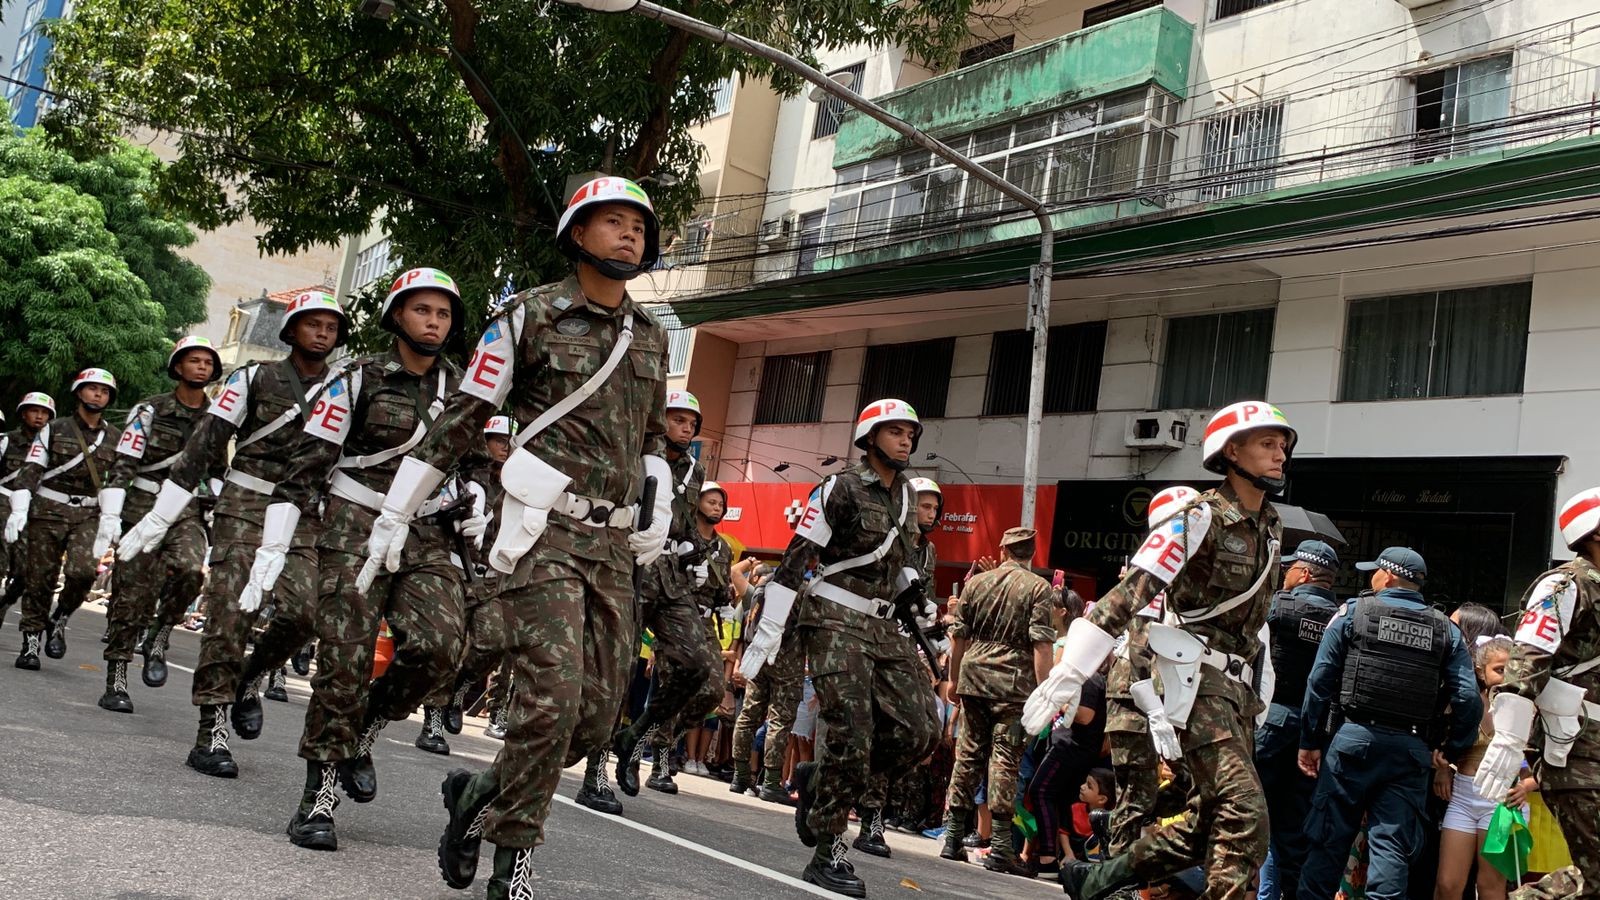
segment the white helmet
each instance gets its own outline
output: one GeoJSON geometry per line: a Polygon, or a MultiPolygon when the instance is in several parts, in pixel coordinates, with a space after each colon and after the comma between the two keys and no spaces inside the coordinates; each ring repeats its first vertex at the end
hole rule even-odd
{"type": "Polygon", "coordinates": [[[924,477],[910,478],[910,486],[914,493],[933,493],[940,496],[942,503],[942,492],[939,485],[932,479],[924,477]]]}
{"type": "Polygon", "coordinates": [[[219,380],[222,375],[222,363],[220,355],[208,338],[192,334],[179,340],[170,354],[166,370],[169,377],[178,381],[177,363],[184,354],[193,350],[199,350],[210,354],[213,366],[210,376],[205,383],[210,383],[219,380]]]}
{"type": "Polygon", "coordinates": [[[1174,485],[1157,492],[1151,499],[1147,508],[1147,524],[1152,529],[1166,521],[1200,493],[1191,487],[1183,485],[1174,485]]]}
{"type": "Polygon", "coordinates": [[[1297,439],[1297,433],[1277,407],[1263,401],[1240,401],[1218,411],[1207,424],[1202,447],[1202,466],[1215,474],[1226,474],[1227,466],[1222,451],[1231,439],[1246,432],[1262,428],[1275,428],[1284,431],[1287,437],[1287,452],[1291,454],[1297,439]]]}
{"type": "Polygon", "coordinates": [[[339,318],[339,331],[335,346],[340,346],[346,343],[350,330],[350,321],[348,315],[331,292],[320,289],[299,292],[288,304],[279,337],[282,342],[289,343],[293,322],[299,316],[316,312],[331,312],[339,318]]]}
{"type": "Polygon", "coordinates": [[[56,407],[53,398],[42,392],[34,391],[24,395],[17,405],[16,410],[19,415],[26,406],[36,406],[47,410],[52,418],[56,415],[56,407]]]}
{"type": "Polygon", "coordinates": [[[1567,500],[1560,510],[1558,521],[1563,539],[1569,549],[1576,549],[1579,544],[1592,535],[1600,528],[1600,488],[1591,488],[1580,493],[1567,500]]]}
{"type": "Polygon", "coordinates": [[[691,412],[695,418],[694,436],[699,436],[703,419],[700,403],[694,394],[686,391],[673,390],[668,392],[666,399],[665,408],[668,411],[676,409],[691,412]]]}
{"type": "Polygon", "coordinates": [[[393,316],[405,296],[417,290],[429,289],[442,291],[451,297],[452,305],[452,319],[446,342],[465,327],[465,307],[457,284],[446,272],[430,267],[417,267],[409,270],[398,276],[391,286],[383,304],[380,321],[380,327],[395,334],[404,336],[401,329],[395,324],[393,316]]]}
{"type": "Polygon", "coordinates": [[[489,418],[484,428],[484,436],[495,435],[501,435],[509,437],[514,431],[510,417],[503,415],[496,415],[489,418]]]}
{"type": "Polygon", "coordinates": [[[570,258],[595,265],[605,276],[623,280],[650,270],[659,259],[659,222],[648,194],[635,182],[618,176],[602,176],[586,183],[575,191],[559,221],[557,231],[557,248],[570,258]],[[637,209],[645,219],[645,237],[638,264],[630,265],[612,260],[600,260],[580,248],[571,237],[571,229],[582,211],[591,207],[619,202],[637,209]]]}
{"type": "Polygon", "coordinates": [[[76,375],[70,389],[74,394],[82,386],[89,384],[98,384],[106,386],[111,390],[114,398],[117,388],[117,384],[113,375],[108,371],[102,368],[87,368],[76,375]]]}
{"type": "Polygon", "coordinates": [[[700,487],[699,496],[703,497],[706,494],[714,491],[722,494],[725,503],[728,498],[728,492],[718,482],[712,481],[704,481],[700,487]]]}
{"type": "Polygon", "coordinates": [[[876,401],[866,406],[859,415],[854,430],[853,445],[862,450],[868,449],[868,437],[877,426],[891,422],[908,422],[914,426],[912,449],[914,454],[923,432],[923,427],[917,414],[913,407],[905,401],[891,398],[876,401]]]}

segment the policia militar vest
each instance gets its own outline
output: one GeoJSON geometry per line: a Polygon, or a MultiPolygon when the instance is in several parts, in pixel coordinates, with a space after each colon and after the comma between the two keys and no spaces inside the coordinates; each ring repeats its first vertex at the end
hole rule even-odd
{"type": "Polygon", "coordinates": [[[1288,591],[1280,591],[1273,597],[1274,613],[1271,622],[1271,656],[1276,679],[1272,702],[1297,709],[1303,704],[1305,690],[1326,626],[1338,608],[1332,601],[1298,595],[1288,591]]]}
{"type": "Polygon", "coordinates": [[[1340,699],[1342,713],[1348,721],[1412,732],[1428,741],[1442,710],[1442,668],[1450,649],[1451,623],[1440,611],[1430,608],[1416,610],[1396,608],[1374,597],[1361,597],[1354,606],[1351,627],[1353,635],[1345,664],[1340,699]]]}

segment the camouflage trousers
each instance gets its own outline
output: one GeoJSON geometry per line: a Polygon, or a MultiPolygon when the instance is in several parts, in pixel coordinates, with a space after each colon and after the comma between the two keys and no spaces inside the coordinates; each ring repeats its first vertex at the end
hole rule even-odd
{"type": "MultiPolygon", "coordinates": [[[[245,678],[245,652],[259,615],[240,611],[237,599],[248,581],[258,543],[245,541],[214,546],[205,585],[206,623],[192,686],[192,701],[195,706],[232,704],[238,684],[245,678]]],[[[269,626],[256,639],[249,665],[251,677],[285,664],[315,633],[314,611],[317,603],[317,551],[313,546],[297,545],[286,556],[284,568],[267,600],[274,610],[269,626]]]]}
{"type": "Polygon", "coordinates": [[[463,684],[472,685],[495,671],[505,657],[507,645],[505,612],[500,599],[500,579],[491,576],[477,580],[469,589],[469,598],[465,611],[466,645],[458,671],[450,678],[437,684],[423,700],[423,705],[431,707],[449,706],[453,693],[463,684]]]}
{"type": "Polygon", "coordinates": [[[1547,790],[1541,795],[1560,827],[1569,849],[1573,865],[1546,876],[1537,883],[1518,890],[1511,895],[1514,900],[1566,900],[1570,898],[1600,898],[1600,789],[1594,790],[1547,790]]]}
{"type": "Polygon", "coordinates": [[[656,682],[640,721],[658,727],[651,745],[658,748],[671,746],[682,731],[697,726],[720,705],[726,689],[720,643],[713,637],[692,596],[676,599],[663,596],[655,600],[644,623],[655,635],[654,653],[656,682]]]}
{"type": "Polygon", "coordinates": [[[803,692],[805,658],[799,648],[796,632],[792,631],[784,637],[775,661],[765,667],[747,687],[743,705],[736,721],[732,741],[732,756],[735,767],[741,771],[748,767],[754,735],[764,720],[767,726],[762,763],[772,784],[781,779],[788,739],[798,714],[798,708],[803,692]]]}
{"type": "Polygon", "coordinates": [[[155,619],[158,626],[175,626],[181,622],[188,607],[200,593],[208,539],[199,516],[187,516],[174,523],[157,549],[141,556],[131,563],[114,565],[112,572],[112,601],[109,608],[107,642],[103,658],[107,661],[131,661],[135,647],[155,619]]]}
{"type": "MultiPolygon", "coordinates": [[[[485,839],[502,848],[528,848],[543,844],[545,822],[562,770],[608,744],[636,654],[638,634],[632,579],[633,561],[622,531],[608,529],[604,560],[583,559],[551,546],[548,534],[521,562],[501,595],[505,610],[513,689],[508,700],[507,733],[492,768],[475,778],[470,793],[492,796],[484,828],[485,839]]],[[[585,527],[552,522],[550,527],[585,527]]]]}
{"type": "Polygon", "coordinates": [[[48,626],[51,599],[60,574],[64,579],[57,601],[57,609],[66,614],[73,612],[84,602],[94,581],[99,560],[93,556],[93,542],[98,525],[94,509],[72,509],[45,499],[39,499],[25,529],[26,553],[22,566],[23,592],[21,599],[21,631],[25,633],[43,631],[48,626]],[[66,513],[63,517],[40,517],[38,507],[47,505],[66,513]]]}
{"type": "MultiPolygon", "coordinates": [[[[1157,828],[1134,841],[1129,848],[1133,873],[1143,881],[1158,881],[1199,864],[1204,867],[1207,900],[1245,900],[1253,895],[1256,875],[1266,857],[1268,845],[1267,809],[1263,791],[1253,760],[1253,726],[1229,699],[1220,696],[1202,695],[1197,698],[1189,717],[1190,728],[1181,733],[1183,757],[1194,786],[1189,796],[1190,814],[1174,824],[1157,828]]],[[[1109,873],[1098,867],[1084,884],[1084,894],[1094,895],[1105,886],[1098,881],[1109,873]]]]}
{"type": "Polygon", "coordinates": [[[354,585],[366,556],[329,547],[326,536],[319,552],[319,600],[315,615],[318,642],[317,661],[299,754],[304,759],[335,763],[352,757],[365,721],[404,719],[416,710],[424,696],[437,684],[452,677],[457,670],[464,642],[462,571],[441,547],[425,546],[415,552],[416,538],[409,542],[397,572],[382,571],[364,596],[354,585]],[[393,637],[394,655],[383,677],[372,681],[375,647],[381,621],[386,621],[393,637]]]}
{"type": "Polygon", "coordinates": [[[1110,852],[1115,855],[1125,852],[1139,836],[1144,826],[1153,820],[1160,780],[1159,759],[1149,735],[1147,718],[1129,699],[1108,698],[1106,731],[1111,747],[1111,757],[1118,790],[1117,801],[1112,813],[1110,852]]]}
{"type": "Polygon", "coordinates": [[[961,695],[961,719],[954,767],[947,795],[949,808],[965,810],[972,808],[976,791],[984,776],[988,777],[987,804],[997,821],[1009,821],[1014,811],[1022,753],[1027,740],[1021,725],[1023,702],[961,695]]]}
{"type": "Polygon", "coordinates": [[[801,626],[800,635],[819,705],[819,721],[827,728],[812,786],[814,801],[808,824],[819,837],[844,834],[850,810],[866,792],[872,775],[882,774],[889,782],[897,779],[929,753],[938,737],[937,716],[926,666],[915,653],[911,641],[899,633],[893,623],[853,613],[863,624],[858,634],[817,626],[801,626]]]}

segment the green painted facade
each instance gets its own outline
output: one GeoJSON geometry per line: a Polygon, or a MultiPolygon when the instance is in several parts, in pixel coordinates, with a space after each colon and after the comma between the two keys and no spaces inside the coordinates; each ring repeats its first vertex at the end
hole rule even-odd
{"type": "MultiPolygon", "coordinates": [[[[1152,82],[1181,98],[1186,96],[1195,27],[1165,7],[1156,7],[1032,46],[877,98],[877,102],[897,116],[935,137],[945,137],[1015,120],[1152,82]]],[[[893,131],[852,109],[844,114],[835,143],[834,164],[837,168],[896,152],[910,146],[893,131]]]]}

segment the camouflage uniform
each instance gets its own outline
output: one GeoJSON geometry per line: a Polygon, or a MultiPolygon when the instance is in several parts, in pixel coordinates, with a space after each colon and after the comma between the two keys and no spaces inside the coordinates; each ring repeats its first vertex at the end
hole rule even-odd
{"type": "Polygon", "coordinates": [[[864,458],[857,465],[824,481],[813,494],[804,521],[825,521],[832,531],[826,546],[818,546],[798,530],[772,580],[798,593],[814,555],[823,566],[874,553],[895,528],[902,533],[880,560],[825,576],[797,600],[800,638],[819,703],[819,720],[827,727],[820,760],[809,788],[815,796],[806,827],[819,838],[843,835],[851,809],[876,773],[892,781],[925,758],[938,736],[934,697],[925,665],[894,620],[864,613],[817,595],[821,583],[871,600],[892,601],[901,569],[918,561],[907,553],[918,536],[913,500],[903,473],[885,486],[864,458]]]}
{"type": "MultiPolygon", "coordinates": [[[[306,399],[320,385],[324,375],[302,376],[289,359],[244,366],[231,373],[170,470],[168,479],[188,489],[197,488],[207,472],[225,463],[231,440],[239,438],[223,487],[213,512],[211,554],[205,588],[207,620],[192,686],[192,703],[196,706],[221,706],[233,703],[246,666],[245,651],[257,614],[241,612],[237,601],[248,581],[255,550],[262,542],[262,521],[276,484],[284,478],[312,403],[306,399]],[[285,423],[251,442],[250,437],[293,410],[299,411],[285,423]]],[[[257,642],[248,666],[251,676],[279,667],[314,635],[313,614],[316,602],[318,517],[302,516],[296,527],[282,574],[265,603],[273,605],[272,623],[257,642]]]]}
{"type": "Polygon", "coordinates": [[[1035,686],[1034,647],[1053,642],[1056,633],[1050,623],[1051,585],[1015,559],[1007,559],[994,569],[976,575],[967,585],[950,629],[951,640],[968,642],[957,673],[963,720],[947,800],[953,816],[965,815],[985,774],[988,778],[987,801],[997,823],[1008,822],[1014,809],[1018,775],[1025,738],[1021,725],[1022,707],[1035,686]]]}
{"type": "MultiPolygon", "coordinates": [[[[1158,881],[1203,859],[1208,899],[1241,900],[1249,895],[1268,847],[1266,802],[1253,761],[1253,719],[1264,708],[1253,688],[1208,665],[1202,665],[1198,693],[1181,736],[1183,758],[1193,782],[1191,801],[1198,814],[1175,825],[1163,826],[1133,842],[1127,855],[1095,867],[1082,889],[1090,897],[1130,872],[1142,881],[1158,881]]],[[[1159,577],[1135,566],[1088,614],[1088,621],[1110,635],[1126,629],[1135,613],[1165,591],[1165,607],[1180,614],[1200,615],[1255,587],[1251,598],[1214,618],[1186,624],[1183,629],[1206,640],[1212,650],[1258,662],[1259,634],[1269,612],[1274,586],[1262,573],[1276,574],[1282,527],[1277,512],[1269,502],[1254,516],[1240,506],[1236,495],[1226,483],[1191,502],[1183,513],[1202,505],[1211,508],[1211,523],[1202,543],[1186,547],[1187,557],[1167,588],[1159,577]]]]}
{"type": "MultiPolygon", "coordinates": [[[[692,587],[683,608],[693,610],[699,622],[687,640],[694,647],[673,647],[672,641],[681,639],[675,634],[671,639],[663,639],[662,632],[656,631],[657,683],[644,716],[660,724],[652,741],[653,748],[664,750],[674,745],[680,735],[698,726],[719,707],[726,690],[725,668],[722,663],[722,637],[735,624],[725,620],[722,611],[731,601],[731,549],[719,534],[706,541],[696,530],[688,538],[708,566],[708,578],[705,585],[692,587]]],[[[670,622],[677,617],[667,615],[669,633],[681,623],[670,622]]]]}
{"type": "Polygon", "coordinates": [[[787,743],[798,714],[798,707],[803,694],[805,658],[799,647],[798,632],[791,629],[783,638],[776,660],[763,668],[747,685],[743,704],[736,721],[732,741],[732,757],[736,771],[749,780],[749,760],[755,733],[764,720],[767,726],[763,751],[764,785],[770,795],[780,790],[787,743]]]}
{"type": "MultiPolygon", "coordinates": [[[[506,741],[491,769],[473,778],[463,794],[465,806],[488,809],[481,835],[499,848],[530,848],[543,844],[545,819],[563,768],[606,746],[625,692],[638,645],[637,613],[632,581],[635,557],[626,540],[632,529],[574,519],[552,509],[545,531],[502,583],[513,683],[506,741]]],[[[524,428],[543,411],[578,390],[609,358],[626,314],[633,314],[633,340],[615,371],[578,407],[526,442],[526,450],[571,479],[567,493],[621,508],[636,503],[642,489],[641,456],[664,450],[667,334],[657,319],[627,296],[615,310],[587,299],[574,278],[518,294],[487,328],[464,383],[413,455],[437,468],[448,464],[475,441],[496,406],[486,398],[506,390],[508,413],[524,428]],[[516,336],[510,360],[498,354],[516,336]]]]}
{"type": "MultiPolygon", "coordinates": [[[[493,672],[504,660],[507,646],[504,608],[500,600],[503,578],[499,572],[484,562],[486,557],[479,555],[474,561],[474,579],[465,592],[465,649],[455,678],[438,683],[423,701],[425,707],[444,707],[451,704],[462,705],[464,697],[459,695],[493,672]]],[[[481,541],[482,548],[492,547],[499,530],[499,512],[504,492],[499,480],[500,464],[476,469],[471,479],[486,492],[485,510],[491,517],[481,541]]]]}
{"type": "Polygon", "coordinates": [[[1114,661],[1107,678],[1107,708],[1106,731],[1118,790],[1117,801],[1112,813],[1110,850],[1114,854],[1125,852],[1152,818],[1159,786],[1159,757],[1150,738],[1146,716],[1134,703],[1130,694],[1130,684],[1150,677],[1150,661],[1146,635],[1149,619],[1141,615],[1132,618],[1127,626],[1125,646],[1114,661]]]}
{"type": "MultiPolygon", "coordinates": [[[[883,811],[889,801],[890,787],[888,777],[881,772],[869,778],[867,788],[858,804],[858,809],[863,812],[862,829],[865,834],[877,833],[877,839],[881,840],[883,811]],[[869,822],[868,815],[876,817],[869,822]]],[[[927,601],[937,607],[938,603],[935,575],[937,556],[934,544],[924,535],[920,535],[914,548],[916,560],[915,564],[926,590],[927,601]]],[[[907,777],[914,776],[917,766],[906,772],[907,777]]]]}
{"type": "MultiPolygon", "coordinates": [[[[1523,597],[1525,613],[1501,688],[1534,701],[1557,671],[1600,657],[1600,571],[1581,555],[1539,578],[1523,597]],[[1576,589],[1570,609],[1554,600],[1571,587],[1576,589]]],[[[1519,898],[1600,897],[1600,803],[1600,723],[1586,718],[1564,766],[1537,765],[1541,794],[1561,828],[1575,867],[1581,874],[1581,886],[1571,870],[1560,871],[1512,895],[1519,898]]],[[[1600,680],[1600,670],[1592,670],[1563,679],[1586,690],[1586,700],[1595,701],[1600,680]]]]}
{"type": "MultiPolygon", "coordinates": [[[[8,490],[15,486],[16,479],[27,452],[36,434],[23,425],[0,436],[0,443],[4,448],[0,453],[0,487],[8,490]]],[[[9,579],[6,584],[4,597],[0,601],[0,616],[4,615],[9,606],[20,596],[22,585],[23,538],[19,538],[14,544],[0,545],[0,579],[9,579]]],[[[0,510],[9,515],[10,503],[5,497],[0,497],[0,510]]]]}
{"type": "MultiPolygon", "coordinates": [[[[278,484],[274,499],[290,501],[301,509],[301,519],[315,518],[324,489],[328,491],[318,547],[317,664],[299,754],[303,759],[327,763],[364,759],[381,724],[409,717],[432,686],[454,677],[463,647],[463,573],[458,559],[453,559],[454,530],[426,516],[412,522],[397,572],[382,569],[365,595],[354,584],[367,558],[369,537],[379,507],[403,457],[399,455],[362,467],[357,458],[381,455],[408,441],[419,427],[434,419],[441,390],[446,396],[458,386],[459,370],[441,357],[423,376],[408,372],[393,351],[355,361],[331,377],[321,396],[330,403],[348,403],[348,421],[329,432],[315,408],[293,453],[287,474],[278,484]],[[394,639],[394,657],[383,677],[372,681],[374,649],[381,619],[387,622],[394,639]]],[[[461,447],[446,469],[469,448],[461,447]]]]}
{"type": "Polygon", "coordinates": [[[24,580],[21,629],[24,634],[39,633],[54,621],[63,621],[84,602],[93,583],[99,561],[91,551],[97,527],[97,494],[112,465],[116,442],[103,420],[91,429],[77,413],[51,421],[34,439],[13,487],[32,492],[31,506],[23,538],[27,548],[21,575],[24,580]],[[70,469],[46,480],[45,473],[81,456],[87,447],[91,454],[70,469]],[[50,615],[50,600],[56,586],[58,573],[65,575],[54,616],[50,615]]]}
{"type": "MultiPolygon", "coordinates": [[[[198,503],[191,503],[180,518],[173,522],[158,549],[136,563],[114,566],[107,644],[103,656],[107,662],[131,661],[134,647],[154,618],[157,631],[171,631],[200,592],[208,540],[198,503]]],[[[115,461],[104,482],[106,487],[127,489],[121,520],[129,528],[153,508],[160,486],[159,473],[171,467],[210,403],[202,397],[202,406],[193,409],[180,402],[172,391],[147,398],[132,409],[116,448],[115,461]]],[[[165,633],[156,639],[164,644],[165,633]]]]}

